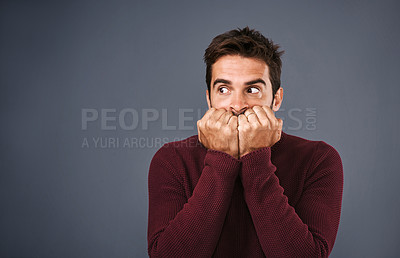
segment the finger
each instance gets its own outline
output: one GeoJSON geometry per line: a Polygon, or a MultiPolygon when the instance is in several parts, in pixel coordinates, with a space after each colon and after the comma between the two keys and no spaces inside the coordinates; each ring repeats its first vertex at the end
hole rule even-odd
{"type": "Polygon", "coordinates": [[[199,132],[198,134],[198,139],[201,144],[202,142],[201,137],[199,132]]]}
{"type": "Polygon", "coordinates": [[[217,121],[223,116],[226,111],[225,109],[216,109],[213,113],[209,119],[216,121],[217,121]]]}
{"type": "Polygon", "coordinates": [[[265,111],[268,118],[272,126],[273,125],[277,125],[277,121],[275,115],[271,109],[270,107],[266,106],[262,106],[263,110],[265,111]]]}
{"type": "Polygon", "coordinates": [[[277,118],[279,124],[279,128],[281,132],[282,131],[283,125],[283,120],[279,118],[277,118]]]}
{"type": "Polygon", "coordinates": [[[202,142],[202,135],[203,135],[199,127],[198,128],[198,138],[199,142],[203,143],[202,142]]]}
{"type": "Polygon", "coordinates": [[[257,115],[253,109],[251,108],[250,108],[246,110],[244,114],[247,118],[248,121],[253,124],[255,123],[259,124],[261,122],[258,119],[257,115]]]}
{"type": "Polygon", "coordinates": [[[247,121],[248,119],[249,123],[254,124],[260,124],[260,122],[256,114],[254,113],[249,114],[247,117],[247,121]]]}
{"type": "Polygon", "coordinates": [[[246,117],[253,113],[255,113],[253,109],[251,108],[247,108],[249,109],[245,110],[244,114],[246,117]]]}
{"type": "Polygon", "coordinates": [[[202,118],[202,119],[200,120],[207,121],[217,109],[213,108],[210,108],[205,114],[202,118]]]}
{"type": "Polygon", "coordinates": [[[228,126],[233,129],[233,128],[237,128],[238,126],[238,117],[233,115],[232,114],[229,118],[228,122],[228,126]]]}
{"type": "Polygon", "coordinates": [[[198,138],[199,142],[203,144],[203,135],[204,135],[202,131],[201,125],[201,121],[199,120],[198,119],[197,124],[198,138]]]}
{"type": "Polygon", "coordinates": [[[200,130],[198,130],[198,139],[200,143],[202,143],[201,134],[200,130]]]}
{"type": "Polygon", "coordinates": [[[229,124],[229,122],[232,116],[233,116],[232,112],[228,111],[226,111],[221,117],[219,120],[224,124],[229,124]]]}
{"type": "Polygon", "coordinates": [[[242,127],[246,124],[250,122],[248,121],[246,116],[242,114],[238,116],[238,130],[241,126],[242,127]]]}
{"type": "Polygon", "coordinates": [[[279,118],[277,118],[278,122],[278,128],[277,132],[279,137],[281,137],[282,133],[283,124],[283,120],[279,118]]]}
{"type": "Polygon", "coordinates": [[[254,106],[253,109],[258,118],[258,119],[262,125],[265,125],[269,123],[269,120],[267,115],[264,109],[260,106],[254,106]]]}
{"type": "Polygon", "coordinates": [[[218,109],[213,108],[213,110],[210,110],[210,113],[207,117],[206,115],[201,119],[201,123],[205,128],[209,128],[209,127],[214,125],[215,123],[220,117],[224,112],[224,110],[218,109]]]}

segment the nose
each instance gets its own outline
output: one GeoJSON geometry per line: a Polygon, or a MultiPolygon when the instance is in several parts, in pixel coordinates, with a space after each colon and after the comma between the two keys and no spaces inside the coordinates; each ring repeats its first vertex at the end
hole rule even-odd
{"type": "Polygon", "coordinates": [[[236,115],[237,115],[241,114],[245,112],[249,106],[248,106],[246,98],[242,94],[238,93],[237,93],[232,96],[230,107],[231,111],[236,115]]]}

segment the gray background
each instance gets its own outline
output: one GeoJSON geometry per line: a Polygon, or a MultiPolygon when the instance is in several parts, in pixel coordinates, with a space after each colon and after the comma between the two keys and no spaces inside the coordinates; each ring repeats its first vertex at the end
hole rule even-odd
{"type": "Polygon", "coordinates": [[[0,197],[0,257],[147,257],[147,174],[150,161],[158,147],[150,143],[156,138],[179,139],[195,134],[197,130],[164,130],[160,119],[150,123],[146,130],[140,120],[135,130],[124,130],[118,124],[118,116],[124,108],[136,109],[141,120],[144,107],[161,112],[164,107],[168,113],[168,125],[179,125],[178,109],[193,109],[193,120],[184,124],[195,126],[198,108],[202,114],[206,111],[203,52],[213,37],[228,30],[249,25],[281,45],[284,50],[282,82],[285,91],[283,109],[277,116],[285,117],[285,132],[307,138],[326,141],[338,150],[343,160],[345,181],[341,222],[336,242],[331,257],[394,257],[400,250],[400,201],[398,197],[399,171],[399,83],[399,3],[395,1],[273,1],[150,1],[0,1],[0,112],[1,116],[0,197]],[[90,140],[94,137],[148,139],[146,146],[95,148],[91,142],[89,148],[81,147],[84,137],[90,140]],[[104,130],[100,119],[88,124],[87,130],[82,130],[82,109],[116,109],[112,114],[117,120],[107,122],[118,126],[112,130],[104,130]],[[307,107],[316,109],[316,128],[309,131],[307,107]],[[288,118],[290,109],[294,111],[297,120],[288,118]]]}

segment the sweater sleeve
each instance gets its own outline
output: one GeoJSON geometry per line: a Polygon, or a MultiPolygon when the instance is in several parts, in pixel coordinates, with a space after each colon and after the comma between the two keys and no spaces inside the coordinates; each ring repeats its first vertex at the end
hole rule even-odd
{"type": "Polygon", "coordinates": [[[340,218],[343,184],[343,171],[340,157],[334,148],[323,142],[319,142],[314,153],[308,175],[304,185],[303,192],[299,201],[295,207],[290,206],[288,199],[284,194],[284,189],[280,186],[278,177],[274,173],[276,168],[271,161],[271,148],[264,148],[250,153],[242,158],[242,170],[241,175],[245,198],[261,245],[264,253],[267,257],[328,257],[334,245],[340,218]]]}
{"type": "Polygon", "coordinates": [[[216,247],[230,202],[235,182],[239,172],[240,161],[225,153],[208,149],[205,157],[203,170],[190,198],[186,195],[184,187],[188,180],[185,176],[185,166],[178,162],[180,158],[172,148],[161,148],[154,156],[150,166],[148,179],[149,195],[148,246],[148,252],[151,257],[211,257],[216,247]]]}

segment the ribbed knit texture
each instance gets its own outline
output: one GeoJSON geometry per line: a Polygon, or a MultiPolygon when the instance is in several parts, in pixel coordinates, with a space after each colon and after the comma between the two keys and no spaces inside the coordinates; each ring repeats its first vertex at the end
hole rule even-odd
{"type": "Polygon", "coordinates": [[[322,141],[310,141],[283,133],[281,140],[272,147],[253,151],[240,159],[236,159],[225,153],[204,148],[199,142],[196,135],[181,141],[165,144],[154,156],[149,169],[149,210],[148,233],[148,252],[151,257],[290,257],[327,257],[333,248],[338,228],[340,217],[343,186],[343,171],[340,156],[334,148],[322,141]]]}

